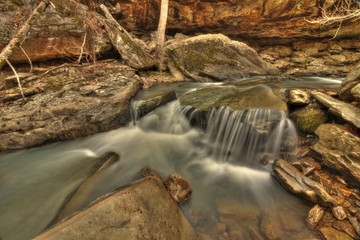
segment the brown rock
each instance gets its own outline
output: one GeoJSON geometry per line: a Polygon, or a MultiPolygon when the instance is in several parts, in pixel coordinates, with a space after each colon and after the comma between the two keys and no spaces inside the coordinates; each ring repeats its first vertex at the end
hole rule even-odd
{"type": "Polygon", "coordinates": [[[342,126],[334,124],[322,124],[314,133],[319,137],[319,141],[315,145],[311,146],[312,151],[316,153],[321,164],[333,169],[338,172],[354,186],[360,186],[360,167],[358,163],[360,162],[360,138],[345,130],[342,126]]]}
{"type": "Polygon", "coordinates": [[[67,219],[36,237],[35,240],[48,239],[146,239],[161,239],[165,240],[172,239],[177,239],[190,240],[197,239],[197,235],[180,211],[177,206],[171,199],[163,185],[153,178],[147,178],[128,188],[121,191],[108,194],[95,202],[88,208],[67,219]]]}
{"type": "Polygon", "coordinates": [[[332,227],[323,227],[319,229],[322,237],[326,240],[352,240],[352,238],[348,235],[347,234],[337,230],[332,227]]]}
{"type": "Polygon", "coordinates": [[[325,212],[324,208],[318,205],[315,205],[309,212],[307,217],[306,220],[308,227],[313,230],[316,229],[316,228],[318,224],[322,218],[325,212]]]}
{"type": "Polygon", "coordinates": [[[337,221],[333,223],[333,227],[338,230],[342,231],[346,233],[353,238],[356,239],[358,236],[354,229],[349,221],[337,221]]]}
{"type": "Polygon", "coordinates": [[[299,89],[291,89],[290,91],[289,89],[288,96],[289,100],[289,104],[298,106],[302,106],[306,105],[310,103],[311,97],[309,93],[305,90],[299,89]]]}
{"type": "Polygon", "coordinates": [[[192,187],[189,181],[187,180],[182,176],[176,173],[172,173],[165,179],[164,183],[165,187],[170,194],[170,195],[177,204],[181,204],[183,203],[191,197],[192,191],[192,187]]]}

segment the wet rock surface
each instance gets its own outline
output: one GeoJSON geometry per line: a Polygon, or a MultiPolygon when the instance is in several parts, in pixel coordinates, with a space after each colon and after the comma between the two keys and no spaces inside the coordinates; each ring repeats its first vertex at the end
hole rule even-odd
{"type": "Polygon", "coordinates": [[[358,187],[360,186],[360,138],[345,130],[342,126],[334,124],[322,124],[314,133],[319,137],[319,141],[315,145],[311,146],[312,151],[314,151],[319,157],[318,159],[322,165],[324,165],[336,171],[349,180],[354,185],[358,187]]]}
{"type": "MultiPolygon", "coordinates": [[[[98,64],[80,67],[65,67],[58,69],[58,73],[25,83],[24,90],[41,88],[41,93],[28,98],[24,104],[20,100],[6,104],[0,108],[0,112],[2,124],[0,126],[0,151],[14,150],[36,146],[51,142],[67,140],[88,136],[96,133],[110,130],[127,124],[130,120],[130,100],[140,87],[138,78],[132,69],[115,62],[111,63],[104,62],[98,64]]],[[[0,92],[4,96],[19,90],[10,88],[0,92]]]]}
{"type": "Polygon", "coordinates": [[[168,45],[165,49],[166,56],[168,60],[168,66],[170,71],[175,78],[182,79],[189,78],[199,82],[212,81],[230,81],[252,75],[277,74],[277,69],[264,62],[259,56],[256,51],[245,44],[237,41],[232,40],[221,34],[207,34],[176,41],[168,45]]]}
{"type": "Polygon", "coordinates": [[[353,88],[360,83],[360,68],[358,67],[357,67],[349,74],[348,74],[346,78],[342,83],[341,87],[339,91],[339,96],[344,100],[350,101],[354,99],[354,96],[351,91],[352,91],[353,88]]]}
{"type": "Polygon", "coordinates": [[[99,199],[86,209],[63,221],[36,237],[37,240],[46,239],[165,239],[176,239],[191,240],[198,239],[196,232],[193,229],[169,195],[162,183],[150,176],[130,187],[117,192],[111,193],[99,199]]]}
{"type": "Polygon", "coordinates": [[[292,89],[288,91],[288,102],[290,105],[299,106],[303,106],[309,104],[311,99],[311,96],[308,91],[300,89],[292,89]]]}
{"type": "Polygon", "coordinates": [[[181,104],[185,106],[190,106],[199,111],[209,111],[213,108],[228,107],[233,111],[238,110],[244,110],[253,108],[258,109],[277,109],[287,111],[287,104],[275,94],[271,88],[265,85],[260,85],[249,87],[243,87],[232,85],[225,85],[223,86],[214,86],[206,87],[187,93],[179,98],[181,104]]]}

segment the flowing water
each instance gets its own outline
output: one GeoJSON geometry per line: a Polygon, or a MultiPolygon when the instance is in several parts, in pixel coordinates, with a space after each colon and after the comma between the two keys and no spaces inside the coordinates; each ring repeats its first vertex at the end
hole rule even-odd
{"type": "MultiPolygon", "coordinates": [[[[284,138],[293,138],[296,131],[284,112],[266,109],[256,109],[232,112],[224,107],[211,112],[206,132],[190,125],[188,108],[182,108],[176,100],[133,122],[128,126],[86,138],[62,143],[53,144],[45,147],[0,155],[0,236],[2,240],[13,239],[28,239],[37,235],[51,222],[70,193],[91,174],[90,169],[99,158],[110,152],[114,152],[120,155],[120,161],[116,162],[104,170],[91,191],[87,193],[81,206],[84,207],[99,196],[140,179],[140,168],[147,167],[157,170],[163,177],[174,172],[182,173],[193,185],[193,195],[190,201],[182,207],[184,213],[200,234],[210,235],[217,239],[265,239],[271,234],[284,239],[316,239],[316,235],[305,227],[305,220],[309,206],[283,190],[270,176],[271,162],[287,150],[280,147],[284,138]],[[219,229],[219,223],[226,225],[226,231],[219,229]]],[[[197,86],[192,85],[185,88],[184,92],[197,86]]]]}

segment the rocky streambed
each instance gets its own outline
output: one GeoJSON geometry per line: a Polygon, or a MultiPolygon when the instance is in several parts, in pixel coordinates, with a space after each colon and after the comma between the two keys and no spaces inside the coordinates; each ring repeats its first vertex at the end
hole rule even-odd
{"type": "Polygon", "coordinates": [[[22,74],[21,79],[27,97],[24,101],[19,95],[14,78],[6,74],[1,80],[1,101],[0,150],[8,152],[38,146],[46,147],[0,155],[2,182],[0,186],[2,214],[0,236],[5,239],[21,239],[34,237],[47,227],[60,219],[61,212],[67,210],[63,220],[37,238],[71,239],[82,238],[79,229],[91,236],[109,238],[131,234],[132,238],[183,239],[293,239],[357,239],[359,235],[359,166],[360,156],[358,91],[359,79],[356,71],[349,75],[338,90],[306,86],[298,79],[284,79],[275,68],[267,64],[248,46],[231,40],[221,35],[206,35],[189,39],[175,40],[167,46],[168,66],[172,75],[136,71],[118,61],[104,61],[79,66],[63,65],[44,70],[37,67],[35,74],[22,74]],[[164,177],[174,172],[184,175],[193,188],[193,195],[181,212],[167,191],[177,193],[178,185],[171,191],[160,181],[151,177],[141,178],[140,169],[150,167],[164,177]],[[159,83],[185,80],[211,81],[227,81],[223,83],[202,84],[180,83],[174,86],[167,85],[165,93],[153,93],[134,96],[142,87],[149,87],[159,83]],[[99,133],[93,137],[46,146],[50,143],[87,137],[99,133]],[[273,178],[292,194],[299,196],[300,200],[283,191],[273,178]],[[101,157],[115,151],[115,160],[101,157]],[[295,130],[287,116],[294,121],[299,134],[295,136],[295,130]],[[249,76],[274,74],[269,77],[249,78],[249,76]],[[93,200],[112,191],[114,192],[88,205],[93,200]],[[137,110],[133,115],[131,105],[133,100],[137,110]],[[298,86],[289,85],[287,81],[296,81],[298,86]],[[128,189],[124,186],[140,180],[128,189]],[[19,224],[23,224],[23,231],[17,231],[19,224]],[[163,108],[159,106],[178,99],[163,108]],[[24,203],[29,207],[19,208],[24,203]],[[87,206],[85,210],[73,213],[87,206]]]}

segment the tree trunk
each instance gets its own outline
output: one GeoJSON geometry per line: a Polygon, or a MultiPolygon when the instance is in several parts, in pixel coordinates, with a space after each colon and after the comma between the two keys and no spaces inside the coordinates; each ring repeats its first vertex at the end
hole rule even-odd
{"type": "Polygon", "coordinates": [[[161,3],[161,8],[159,21],[157,33],[156,46],[156,50],[155,54],[156,58],[156,64],[159,71],[162,71],[164,68],[164,51],[165,33],[167,21],[168,13],[168,0],[162,0],[161,3]]]}
{"type": "Polygon", "coordinates": [[[45,10],[48,4],[48,1],[41,1],[28,18],[20,29],[13,37],[6,47],[3,48],[0,54],[0,69],[5,65],[6,61],[10,56],[15,48],[20,46],[23,41],[24,41],[33,21],[39,16],[39,14],[45,10]]]}

